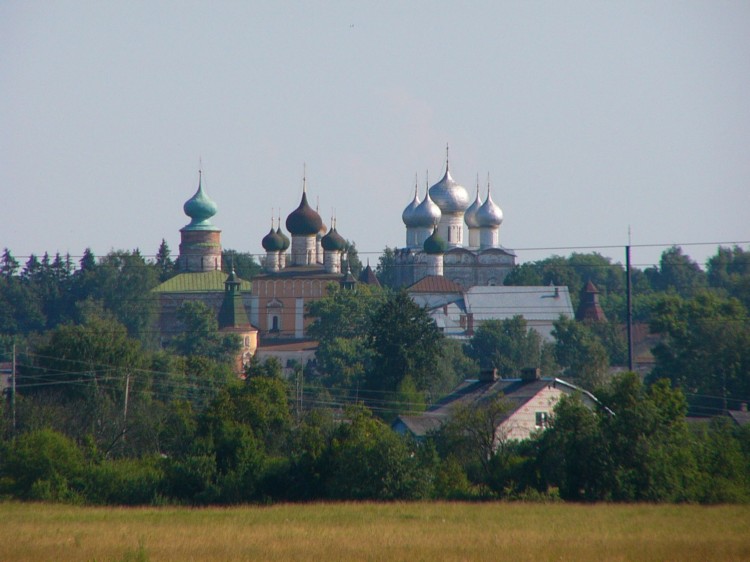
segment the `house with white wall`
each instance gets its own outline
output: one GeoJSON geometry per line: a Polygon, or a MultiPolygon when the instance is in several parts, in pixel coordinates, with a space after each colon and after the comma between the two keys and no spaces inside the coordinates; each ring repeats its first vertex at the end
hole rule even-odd
{"type": "Polygon", "coordinates": [[[438,430],[446,421],[450,420],[457,407],[467,407],[479,406],[500,398],[507,403],[507,411],[500,419],[495,433],[498,441],[527,439],[536,432],[544,429],[551,418],[555,406],[563,395],[578,395],[586,406],[593,409],[598,405],[597,399],[589,392],[561,379],[539,377],[536,369],[526,370],[522,379],[498,379],[496,370],[483,372],[478,379],[470,379],[465,381],[450,394],[420,414],[399,416],[392,425],[395,431],[421,439],[438,430]]]}

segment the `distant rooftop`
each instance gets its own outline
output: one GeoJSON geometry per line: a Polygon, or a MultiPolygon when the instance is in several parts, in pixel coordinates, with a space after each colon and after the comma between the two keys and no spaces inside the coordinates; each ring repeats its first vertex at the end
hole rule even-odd
{"type": "MultiPolygon", "coordinates": [[[[171,278],[152,290],[156,293],[193,293],[216,292],[224,291],[226,281],[228,274],[218,270],[203,272],[195,272],[181,273],[171,278]]],[[[240,289],[243,292],[250,292],[252,287],[252,283],[245,280],[241,280],[240,289]]]]}
{"type": "Polygon", "coordinates": [[[406,289],[408,293],[463,293],[464,289],[459,285],[443,276],[431,275],[433,276],[427,276],[406,289]]]}

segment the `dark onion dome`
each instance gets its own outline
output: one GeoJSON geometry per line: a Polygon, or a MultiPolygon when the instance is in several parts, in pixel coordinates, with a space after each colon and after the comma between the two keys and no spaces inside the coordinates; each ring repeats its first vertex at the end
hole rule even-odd
{"type": "Polygon", "coordinates": [[[343,251],[346,246],[346,241],[337,231],[335,226],[332,226],[331,230],[321,239],[321,244],[324,250],[329,251],[343,251]]]}
{"type": "Polygon", "coordinates": [[[477,189],[475,201],[472,204],[466,211],[464,215],[464,221],[466,225],[470,228],[478,228],[479,226],[476,218],[476,214],[482,205],[479,193],[479,185],[477,182],[477,189]]]}
{"type": "Polygon", "coordinates": [[[264,249],[268,252],[274,252],[283,251],[284,241],[280,235],[271,227],[269,232],[262,240],[262,245],[264,249]]]}
{"type": "Polygon", "coordinates": [[[318,234],[323,227],[323,223],[319,214],[309,206],[307,199],[306,192],[303,192],[302,198],[299,206],[286,218],[286,228],[293,236],[297,235],[302,236],[310,236],[318,234]]]}
{"type": "Polygon", "coordinates": [[[185,228],[196,230],[204,230],[215,229],[209,220],[217,213],[218,207],[205,193],[202,188],[202,173],[199,171],[199,185],[195,194],[188,200],[184,204],[183,209],[185,214],[191,218],[191,223],[185,228]]]}
{"type": "Polygon", "coordinates": [[[289,249],[291,243],[290,239],[286,236],[279,226],[276,231],[276,232],[281,238],[283,243],[281,251],[285,251],[289,249]]]}
{"type": "Polygon", "coordinates": [[[439,222],[442,215],[440,209],[432,200],[428,191],[426,190],[425,199],[414,209],[411,219],[411,227],[420,227],[422,228],[433,227],[439,222]]]}
{"type": "Polygon", "coordinates": [[[416,225],[412,224],[414,216],[414,212],[420,203],[417,190],[417,185],[415,184],[414,198],[404,210],[402,214],[402,220],[407,227],[412,227],[416,225]]]}
{"type": "Polygon", "coordinates": [[[499,227],[503,220],[503,213],[500,207],[493,202],[491,196],[489,186],[488,187],[487,198],[476,214],[476,220],[480,228],[483,227],[499,227]]]}
{"type": "Polygon", "coordinates": [[[433,232],[425,241],[423,247],[425,253],[434,255],[437,254],[444,254],[447,248],[447,243],[443,238],[439,236],[437,232],[437,228],[434,228],[433,232]]]}
{"type": "Polygon", "coordinates": [[[455,213],[464,212],[470,205],[469,195],[466,189],[455,181],[452,177],[449,170],[448,162],[446,160],[446,170],[442,179],[430,188],[429,193],[431,197],[443,213],[455,213]]]}

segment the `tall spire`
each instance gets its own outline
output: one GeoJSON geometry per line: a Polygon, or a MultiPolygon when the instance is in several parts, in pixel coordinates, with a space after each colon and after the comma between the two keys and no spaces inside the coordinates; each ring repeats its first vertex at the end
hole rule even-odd
{"type": "Polygon", "coordinates": [[[487,176],[487,195],[489,199],[490,193],[490,174],[488,171],[487,176]]]}
{"type": "Polygon", "coordinates": [[[306,163],[303,162],[303,194],[306,193],[306,163]]]}
{"type": "Polygon", "coordinates": [[[449,168],[449,145],[450,144],[446,143],[446,172],[448,172],[449,168]]]}

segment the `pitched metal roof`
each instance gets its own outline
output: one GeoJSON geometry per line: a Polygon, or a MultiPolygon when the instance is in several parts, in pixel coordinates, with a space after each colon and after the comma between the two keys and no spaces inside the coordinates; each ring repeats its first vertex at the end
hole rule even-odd
{"type": "Polygon", "coordinates": [[[371,285],[379,287],[381,286],[379,281],[375,273],[371,267],[368,262],[366,267],[362,271],[359,277],[359,281],[368,285],[371,285]]]}
{"type": "MultiPolygon", "coordinates": [[[[194,293],[217,292],[223,292],[225,288],[224,284],[229,274],[216,270],[205,272],[198,272],[182,273],[175,276],[154,288],[152,292],[161,293],[194,293]]],[[[252,283],[245,280],[240,280],[240,292],[250,292],[252,287],[252,283]]]]}
{"type": "Polygon", "coordinates": [[[522,315],[528,322],[539,321],[553,322],[558,319],[560,315],[573,318],[573,311],[568,288],[563,286],[476,286],[468,289],[464,296],[467,312],[472,313],[476,322],[492,319],[502,320],[511,318],[517,315],[522,315]]]}

